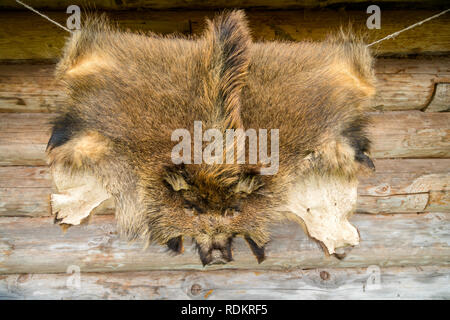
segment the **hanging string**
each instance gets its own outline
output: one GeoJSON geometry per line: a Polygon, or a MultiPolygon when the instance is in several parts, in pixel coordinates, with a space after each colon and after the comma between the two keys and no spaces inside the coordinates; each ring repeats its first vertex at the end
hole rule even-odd
{"type": "Polygon", "coordinates": [[[26,8],[34,12],[44,18],[58,26],[66,31],[70,33],[74,33],[72,31],[55,21],[50,18],[47,16],[41,13],[30,6],[18,0],[14,0],[18,3],[22,5],[26,8]]]}
{"type": "MultiPolygon", "coordinates": [[[[373,42],[367,45],[367,47],[370,47],[374,45],[382,42],[386,40],[395,38],[395,37],[404,32],[408,30],[412,29],[440,16],[441,16],[450,11],[450,9],[447,9],[437,14],[416,23],[403,29],[393,33],[383,38],[373,42]]],[[[74,33],[72,31],[55,21],[51,19],[47,16],[41,13],[30,6],[24,3],[19,0],[14,0],[18,3],[22,5],[28,9],[36,13],[42,17],[53,23],[66,31],[70,33],[74,33]]]]}
{"type": "Polygon", "coordinates": [[[450,9],[447,9],[438,14],[435,15],[416,23],[408,27],[393,33],[383,38],[369,44],[366,46],[370,47],[383,41],[394,38],[400,34],[401,33],[423,24],[424,23],[436,18],[450,11],[450,9]]]}

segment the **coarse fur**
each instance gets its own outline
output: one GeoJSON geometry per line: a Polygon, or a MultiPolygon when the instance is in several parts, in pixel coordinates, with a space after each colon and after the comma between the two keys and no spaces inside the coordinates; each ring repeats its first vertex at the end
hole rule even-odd
{"type": "Polygon", "coordinates": [[[203,264],[232,261],[232,239],[236,236],[244,237],[260,263],[264,258],[264,246],[270,239],[271,224],[290,217],[304,224],[297,213],[289,211],[291,195],[300,181],[316,177],[354,183],[362,166],[374,167],[368,156],[370,142],[365,133],[368,120],[366,113],[374,92],[374,76],[370,52],[362,41],[350,33],[343,32],[322,42],[252,42],[243,11],[232,11],[207,22],[205,33],[195,39],[171,36],[167,37],[123,32],[111,27],[105,18],[89,18],[81,30],[74,32],[65,47],[63,56],[57,67],[56,75],[65,85],[69,98],[54,123],[53,132],[47,147],[49,163],[54,168],[62,168],[68,176],[85,173],[96,178],[115,200],[118,228],[126,239],[142,239],[168,246],[172,251],[183,252],[183,237],[192,237],[195,241],[203,264]],[[279,171],[273,175],[260,175],[261,164],[174,164],[171,159],[171,151],[176,142],[171,141],[172,132],[180,128],[187,129],[193,135],[193,121],[202,121],[203,129],[215,128],[224,133],[226,129],[279,129],[279,171]]]}

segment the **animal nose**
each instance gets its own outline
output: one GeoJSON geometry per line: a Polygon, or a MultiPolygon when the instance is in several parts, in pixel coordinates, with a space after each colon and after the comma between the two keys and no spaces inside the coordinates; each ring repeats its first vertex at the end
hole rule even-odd
{"type": "Polygon", "coordinates": [[[223,255],[222,251],[217,249],[213,249],[211,253],[211,262],[209,263],[210,265],[219,264],[225,264],[228,262],[223,255]]]}
{"type": "Polygon", "coordinates": [[[207,265],[220,264],[225,264],[233,260],[231,244],[232,244],[232,238],[230,238],[225,242],[216,242],[211,245],[207,246],[203,246],[199,244],[197,244],[198,253],[203,266],[207,265]]]}

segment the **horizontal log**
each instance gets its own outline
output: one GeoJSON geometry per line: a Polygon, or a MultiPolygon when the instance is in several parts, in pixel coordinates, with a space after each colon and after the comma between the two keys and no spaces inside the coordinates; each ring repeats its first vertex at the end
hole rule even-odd
{"type": "Polygon", "coordinates": [[[369,177],[362,177],[360,181],[358,192],[358,212],[377,213],[404,212],[417,212],[434,211],[447,212],[449,207],[450,185],[450,159],[378,159],[375,161],[376,169],[376,173],[369,177]]]}
{"type": "Polygon", "coordinates": [[[425,107],[425,111],[430,112],[446,112],[450,111],[450,83],[436,83],[431,100],[427,106],[425,107]]]}
{"type": "Polygon", "coordinates": [[[450,172],[450,159],[376,159],[374,162],[376,167],[376,171],[373,175],[360,178],[359,191],[359,195],[376,196],[383,196],[418,193],[428,192],[432,190],[450,190],[450,183],[449,178],[450,172]]]}
{"type": "Polygon", "coordinates": [[[60,84],[55,80],[53,75],[55,66],[54,64],[47,65],[43,64],[34,65],[32,64],[16,65],[0,64],[0,112],[55,112],[64,101],[64,93],[60,84]]]}
{"type": "Polygon", "coordinates": [[[431,191],[429,195],[429,198],[426,210],[432,211],[436,211],[439,207],[439,211],[450,212],[450,192],[446,191],[431,191]]]}
{"type": "MultiPolygon", "coordinates": [[[[437,212],[449,210],[449,191],[431,191],[426,193],[384,196],[378,196],[378,197],[359,195],[357,206],[357,211],[361,213],[370,213],[374,214],[385,213],[404,213],[437,212]]],[[[0,188],[0,216],[27,216],[32,217],[51,216],[49,198],[51,192],[51,188],[0,188]]],[[[112,214],[114,210],[113,202],[109,202],[96,210],[97,214],[112,214]]]]}
{"type": "MultiPolygon", "coordinates": [[[[147,250],[142,250],[143,243],[137,242],[129,243],[119,240],[112,216],[97,216],[92,219],[89,225],[72,227],[65,233],[48,218],[10,218],[4,217],[0,219],[0,273],[56,273],[65,272],[70,265],[78,266],[82,272],[110,272],[127,271],[204,269],[201,265],[194,246],[187,239],[184,253],[177,256],[169,254],[166,248],[152,244],[147,250]]],[[[316,243],[306,237],[303,231],[296,223],[286,223],[273,227],[273,239],[267,246],[267,260],[258,265],[243,239],[237,238],[233,245],[234,261],[228,264],[210,266],[205,269],[270,269],[336,267],[367,267],[375,264],[381,267],[400,266],[443,265],[447,266],[450,262],[450,232],[450,213],[431,213],[419,215],[413,214],[383,216],[365,215],[356,215],[350,219],[358,228],[362,239],[361,244],[350,251],[345,258],[340,260],[333,256],[326,256],[316,243]]]]}
{"type": "Polygon", "coordinates": [[[50,197],[51,189],[38,187],[30,188],[1,188],[0,189],[0,216],[51,216],[50,203],[50,197]]]}
{"type": "MultiPolygon", "coordinates": [[[[401,59],[383,58],[377,59],[375,68],[377,77],[377,94],[374,101],[374,108],[378,110],[402,110],[425,109],[429,111],[446,111],[450,103],[449,90],[446,90],[448,84],[440,82],[450,81],[450,58],[441,57],[433,59],[401,59]]],[[[61,86],[53,79],[54,65],[39,64],[35,65],[31,64],[0,64],[0,112],[56,112],[64,100],[64,93],[61,86]]]]}
{"type": "MultiPolygon", "coordinates": [[[[442,212],[449,211],[450,179],[450,159],[376,159],[375,164],[377,172],[369,177],[362,177],[360,183],[358,191],[358,204],[357,211],[365,213],[387,213],[426,212],[442,212]]],[[[50,209],[49,196],[53,190],[49,169],[45,167],[33,167],[12,166],[8,167],[0,167],[0,216],[28,216],[33,217],[50,216],[50,209]]],[[[114,210],[114,204],[110,201],[97,208],[96,213],[103,214],[111,214],[114,210]]]]}
{"type": "MultiPolygon", "coordinates": [[[[395,157],[410,158],[433,158],[450,157],[450,113],[427,113],[418,111],[398,112],[376,113],[372,114],[372,124],[369,129],[373,141],[372,156],[376,158],[391,158],[395,157]]],[[[0,117],[0,165],[45,165],[45,149],[50,133],[50,121],[54,115],[41,113],[32,114],[18,113],[2,113],[0,117]]]]}
{"type": "Polygon", "coordinates": [[[372,123],[369,129],[369,135],[373,141],[372,152],[372,156],[376,158],[392,158],[396,157],[413,158],[441,158],[450,157],[450,113],[426,113],[417,111],[399,112],[374,113],[371,118],[372,123]]]}
{"type": "Polygon", "coordinates": [[[430,112],[445,111],[446,109],[444,105],[450,106],[450,97],[448,91],[445,90],[447,86],[446,82],[450,82],[450,58],[422,59],[380,59],[376,60],[375,70],[377,78],[377,91],[373,104],[375,109],[380,110],[426,110],[430,112]]]}
{"type": "MultiPolygon", "coordinates": [[[[146,9],[202,9],[241,8],[255,8],[282,9],[305,8],[322,8],[330,6],[343,5],[349,6],[354,5],[369,6],[372,2],[365,0],[349,0],[345,1],[339,0],[279,0],[275,1],[265,0],[248,0],[244,1],[236,0],[217,0],[213,1],[197,0],[144,0],[122,1],[96,0],[95,5],[96,9],[113,10],[146,9]]],[[[447,4],[444,0],[380,0],[376,2],[385,6],[408,7],[430,8],[447,4]]],[[[28,0],[27,3],[33,7],[41,9],[64,10],[74,2],[70,0],[61,0],[57,1],[51,0],[28,0]]],[[[7,0],[0,3],[0,8],[5,9],[18,9],[23,10],[23,7],[12,0],[7,0]]]]}
{"type": "Polygon", "coordinates": [[[47,167],[24,167],[18,166],[16,167],[0,167],[0,188],[16,188],[20,189],[27,188],[38,188],[51,189],[52,185],[51,180],[51,175],[47,167]]]}
{"type": "MultiPolygon", "coordinates": [[[[357,212],[374,214],[397,213],[445,212],[450,210],[450,191],[430,191],[425,193],[382,196],[371,196],[359,195],[357,202],[357,212]]],[[[50,204],[50,200],[51,188],[0,188],[0,216],[15,217],[42,217],[51,215],[50,204]]],[[[114,204],[112,198],[100,206],[96,208],[95,213],[104,215],[105,214],[114,214],[114,204]]],[[[448,174],[445,180],[449,180],[448,174]]]]}
{"type": "MultiPolygon", "coordinates": [[[[431,266],[395,268],[383,268],[375,265],[368,268],[354,268],[298,270],[283,271],[217,270],[207,272],[195,271],[160,271],[109,273],[73,273],[76,269],[69,269],[68,273],[50,274],[14,274],[0,276],[0,299],[144,299],[178,299],[211,300],[222,299],[226,300],[265,299],[297,300],[350,299],[450,299],[450,291],[448,285],[450,267],[431,266]]],[[[180,310],[175,310],[173,315],[179,314],[180,310]]]]}
{"type": "MultiPolygon", "coordinates": [[[[382,196],[411,193],[416,193],[427,192],[431,190],[450,190],[450,181],[445,180],[446,174],[449,174],[450,163],[450,159],[376,159],[374,161],[376,168],[376,172],[369,176],[360,177],[359,195],[382,196]]],[[[24,188],[28,187],[43,188],[50,188],[52,185],[50,180],[51,176],[47,167],[32,167],[12,166],[10,167],[0,167],[0,187],[5,188],[24,188]]]]}
{"type": "MultiPolygon", "coordinates": [[[[249,25],[251,29],[253,38],[257,40],[272,40],[276,39],[289,41],[314,40],[321,40],[329,33],[337,30],[341,26],[347,26],[350,20],[356,30],[363,30],[368,36],[369,41],[377,40],[435,14],[439,10],[382,10],[381,29],[367,29],[366,21],[369,16],[365,7],[358,10],[347,11],[330,9],[313,11],[295,10],[273,11],[248,10],[249,25]]],[[[3,23],[0,27],[0,60],[42,60],[55,59],[60,55],[67,33],[63,30],[32,12],[26,11],[15,12],[0,12],[0,19],[3,23]]],[[[131,30],[150,31],[164,34],[176,32],[187,35],[197,35],[203,32],[205,17],[214,17],[215,11],[148,11],[114,12],[108,13],[112,20],[117,21],[120,27],[131,30]]],[[[450,19],[448,14],[428,22],[412,31],[404,32],[393,40],[384,41],[373,48],[378,55],[432,54],[447,54],[450,50],[450,36],[447,29],[450,19]]],[[[69,15],[64,12],[43,12],[50,17],[65,26],[69,15]]]]}
{"type": "Polygon", "coordinates": [[[50,135],[50,121],[53,116],[48,114],[0,114],[0,165],[42,165],[46,164],[45,157],[45,151],[47,142],[50,135]]]}
{"type": "MultiPolygon", "coordinates": [[[[0,187],[0,216],[9,216],[34,217],[51,216],[50,195],[53,189],[49,187],[8,187],[6,188],[0,187]]],[[[112,199],[106,201],[95,209],[93,213],[100,214],[114,214],[114,204],[112,199]]],[[[437,204],[433,211],[440,211],[437,209],[441,205],[437,204]]],[[[46,183],[50,183],[49,179],[46,183]]]]}

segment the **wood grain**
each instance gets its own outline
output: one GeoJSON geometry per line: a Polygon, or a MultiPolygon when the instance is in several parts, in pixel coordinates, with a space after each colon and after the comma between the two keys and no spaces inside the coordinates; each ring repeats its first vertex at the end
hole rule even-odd
{"type": "Polygon", "coordinates": [[[0,112],[49,112],[58,110],[58,108],[64,101],[64,93],[61,86],[54,79],[53,75],[55,67],[55,64],[45,65],[22,64],[16,65],[0,64],[0,112]]]}
{"type": "Polygon", "coordinates": [[[70,268],[67,273],[51,274],[14,274],[0,276],[0,299],[134,299],[181,299],[204,300],[229,299],[237,300],[254,299],[311,299],[391,299],[395,300],[408,299],[450,299],[449,267],[434,266],[414,267],[397,267],[385,268],[374,265],[368,268],[343,268],[335,269],[325,268],[306,270],[277,271],[227,270],[217,270],[205,272],[197,271],[158,271],[111,273],[87,273],[82,270],[78,277],[70,268]]]}
{"type": "Polygon", "coordinates": [[[402,194],[427,192],[431,190],[450,190],[450,181],[444,178],[450,174],[450,159],[377,159],[374,161],[376,168],[376,172],[370,176],[360,178],[359,191],[359,195],[382,196],[397,195],[402,194]]]}
{"type": "Polygon", "coordinates": [[[401,112],[399,111],[373,114],[371,118],[372,123],[369,129],[369,135],[373,141],[372,152],[372,156],[376,158],[393,158],[397,157],[414,158],[441,158],[450,157],[450,113],[427,113],[416,111],[401,112]]]}
{"type": "Polygon", "coordinates": [[[429,103],[425,108],[425,112],[446,112],[450,111],[450,83],[436,83],[432,96],[429,103]]]}
{"type": "MultiPolygon", "coordinates": [[[[372,124],[369,129],[373,142],[372,154],[373,158],[441,158],[450,157],[450,113],[429,113],[417,111],[377,113],[372,114],[372,124]]],[[[50,133],[50,122],[54,115],[41,113],[32,114],[28,113],[2,113],[0,117],[0,165],[45,165],[45,149],[50,133]]]]}
{"type": "MultiPolygon", "coordinates": [[[[450,58],[441,57],[441,58],[400,59],[382,58],[376,60],[375,68],[377,79],[377,94],[373,103],[375,110],[410,110],[427,109],[427,111],[446,111],[450,104],[450,99],[447,88],[447,84],[441,82],[450,81],[450,58]]],[[[53,79],[54,64],[0,64],[0,112],[56,112],[64,101],[64,93],[61,86],[53,79]]]]}
{"type": "Polygon", "coordinates": [[[375,163],[377,170],[375,174],[369,177],[362,177],[360,181],[358,192],[358,212],[377,213],[438,211],[445,212],[449,212],[450,178],[450,159],[377,159],[375,163]]]}
{"type": "Polygon", "coordinates": [[[50,122],[53,116],[49,114],[0,114],[0,165],[45,165],[45,151],[47,142],[50,135],[50,122]]]}
{"type": "Polygon", "coordinates": [[[450,82],[450,58],[420,59],[383,59],[381,58],[376,60],[375,69],[377,80],[377,92],[373,104],[375,109],[387,111],[390,110],[421,110],[426,109],[430,112],[437,111],[445,111],[445,106],[450,106],[450,97],[445,89],[447,86],[445,82],[450,82]]]}
{"type": "MultiPolygon", "coordinates": [[[[141,242],[128,243],[118,238],[115,227],[115,222],[111,216],[95,216],[89,225],[72,227],[65,234],[58,226],[53,224],[52,218],[10,218],[4,217],[0,219],[0,273],[51,273],[66,272],[67,266],[78,265],[83,272],[112,272],[125,271],[203,269],[193,245],[187,239],[183,255],[171,256],[164,247],[152,245],[144,251],[141,242]]],[[[361,237],[361,244],[350,251],[344,259],[340,260],[332,256],[327,257],[315,242],[306,237],[304,233],[298,225],[291,223],[282,224],[273,228],[273,240],[267,246],[267,260],[258,265],[242,238],[237,238],[233,244],[234,262],[224,265],[209,266],[205,269],[270,269],[336,267],[365,267],[375,264],[381,267],[423,265],[450,265],[450,213],[430,213],[421,215],[411,214],[381,216],[356,214],[350,221],[358,227],[361,237]]]]}
{"type": "MultiPolygon", "coordinates": [[[[368,43],[392,33],[438,13],[438,10],[383,10],[382,17],[382,25],[380,29],[367,29],[366,22],[368,15],[365,8],[351,11],[326,9],[313,11],[297,10],[273,11],[247,10],[249,24],[254,40],[281,40],[285,41],[322,40],[328,34],[336,31],[341,26],[347,26],[350,20],[355,30],[361,30],[368,34],[368,43]]],[[[67,32],[29,11],[18,11],[16,12],[0,12],[0,19],[3,23],[0,27],[0,60],[54,60],[59,56],[64,43],[67,32]]],[[[194,11],[117,11],[108,13],[112,20],[117,21],[120,27],[125,29],[145,31],[151,31],[164,34],[176,32],[187,35],[197,35],[203,32],[205,17],[214,17],[215,11],[194,11]]],[[[416,28],[412,31],[404,32],[393,40],[385,41],[373,48],[377,54],[387,56],[413,54],[447,54],[450,50],[450,35],[447,31],[450,18],[447,14],[416,28]]],[[[63,11],[55,12],[43,12],[51,18],[64,25],[69,15],[63,11]]]]}

